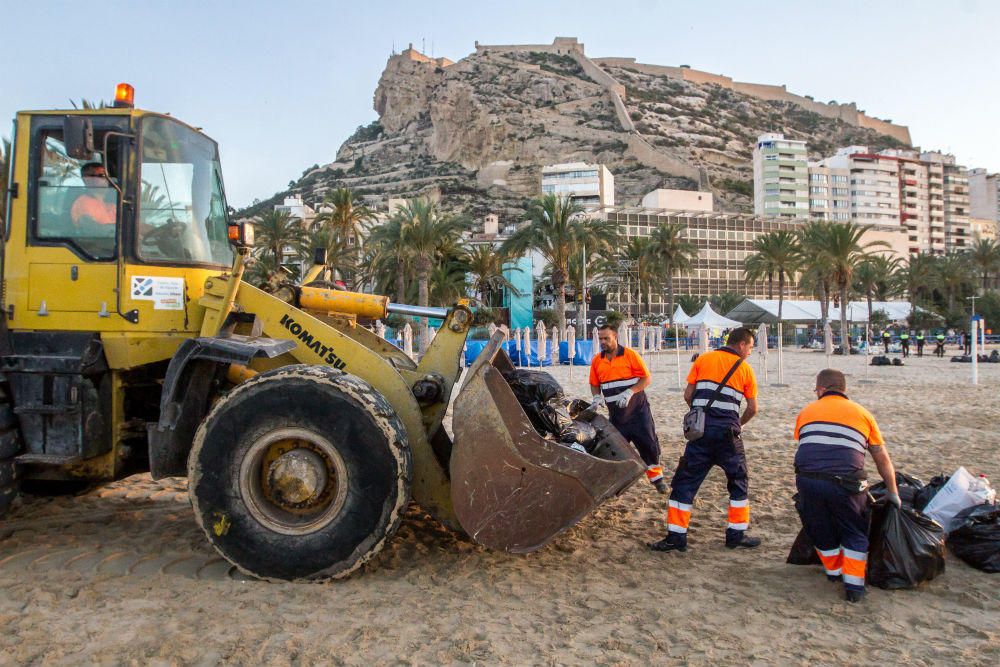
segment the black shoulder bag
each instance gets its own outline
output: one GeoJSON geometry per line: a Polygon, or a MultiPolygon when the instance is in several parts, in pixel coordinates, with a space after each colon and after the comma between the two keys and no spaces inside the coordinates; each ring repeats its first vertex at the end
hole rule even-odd
{"type": "Polygon", "coordinates": [[[705,406],[692,407],[685,415],[683,419],[683,430],[685,438],[689,441],[697,440],[704,437],[706,416],[708,410],[720,395],[727,382],[742,362],[743,358],[739,358],[724,377],[710,399],[705,406]]]}

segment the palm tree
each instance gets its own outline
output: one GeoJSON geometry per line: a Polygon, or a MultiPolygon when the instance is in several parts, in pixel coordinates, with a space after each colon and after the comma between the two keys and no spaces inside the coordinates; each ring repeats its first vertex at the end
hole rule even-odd
{"type": "Polygon", "coordinates": [[[468,286],[466,281],[467,271],[467,266],[464,262],[452,260],[434,265],[430,278],[430,291],[431,299],[436,303],[448,304],[456,302],[464,297],[468,286]]]}
{"type": "Polygon", "coordinates": [[[778,321],[781,322],[786,278],[794,275],[798,268],[801,260],[798,237],[791,231],[776,231],[757,237],[754,242],[755,253],[746,259],[747,280],[751,283],[750,276],[766,275],[768,280],[768,299],[773,298],[772,294],[773,274],[778,273],[778,321]]]}
{"type": "Polygon", "coordinates": [[[918,301],[923,301],[929,295],[934,278],[936,261],[935,256],[928,253],[923,253],[909,256],[907,263],[897,273],[897,280],[900,288],[908,294],[911,302],[911,310],[908,323],[913,326],[918,301]]]}
{"type": "Polygon", "coordinates": [[[897,293],[897,275],[903,266],[902,260],[897,257],[890,258],[883,255],[872,255],[865,258],[859,263],[854,272],[854,289],[866,296],[868,311],[868,321],[872,322],[873,308],[873,300],[886,301],[897,293]]]}
{"type": "Polygon", "coordinates": [[[870,251],[876,248],[889,247],[884,241],[863,242],[864,235],[872,227],[848,222],[828,224],[826,236],[827,244],[825,252],[828,256],[831,269],[832,282],[839,292],[840,310],[840,327],[842,346],[847,350],[848,327],[847,329],[849,294],[856,267],[867,258],[870,251]]]}
{"type": "Polygon", "coordinates": [[[547,194],[529,203],[528,221],[502,244],[502,251],[512,256],[519,256],[530,250],[538,252],[552,268],[552,284],[556,294],[556,313],[560,334],[565,336],[565,287],[568,276],[568,265],[571,255],[582,252],[584,244],[588,253],[597,251],[612,244],[616,236],[616,230],[613,224],[598,220],[585,222],[576,218],[584,210],[568,196],[560,198],[554,194],[547,194]]]}
{"type": "Polygon", "coordinates": [[[254,225],[256,237],[259,241],[257,245],[262,255],[268,255],[274,259],[277,264],[284,264],[285,249],[289,247],[297,249],[303,244],[305,232],[298,218],[294,218],[286,211],[277,211],[273,210],[256,217],[251,221],[254,225]]]}
{"type": "Polygon", "coordinates": [[[398,209],[386,222],[373,230],[369,238],[369,243],[363,264],[365,281],[373,284],[376,292],[387,293],[392,289],[395,301],[399,303],[406,303],[406,278],[411,273],[409,259],[405,251],[403,236],[403,231],[409,220],[406,216],[406,206],[398,209]]]}
{"type": "Polygon", "coordinates": [[[315,218],[313,224],[318,225],[328,226],[339,236],[346,239],[353,235],[357,242],[360,242],[362,231],[365,225],[375,220],[375,213],[361,202],[360,198],[348,188],[339,188],[327,192],[319,208],[321,212],[315,218]]]}
{"type": "Polygon", "coordinates": [[[990,274],[1000,272],[1000,244],[991,239],[977,239],[969,249],[967,256],[970,262],[976,269],[981,277],[983,294],[988,288],[990,274]]]}
{"type": "Polygon", "coordinates": [[[311,264],[318,248],[325,249],[325,266],[324,277],[328,270],[332,276],[345,276],[353,273],[357,266],[357,246],[349,244],[347,239],[334,234],[328,226],[314,227],[304,234],[298,249],[300,259],[304,262],[311,264]]]}
{"type": "Polygon", "coordinates": [[[673,317],[675,308],[674,281],[674,275],[690,269],[698,255],[698,248],[693,242],[686,240],[685,230],[687,225],[679,223],[666,223],[654,229],[650,236],[651,242],[650,253],[659,267],[660,274],[664,277],[667,283],[669,306],[668,314],[670,326],[674,326],[673,317]]]}
{"type": "Polygon", "coordinates": [[[732,310],[746,299],[745,295],[732,292],[725,292],[712,296],[709,300],[715,311],[724,316],[732,310]]]}
{"type": "MultiPolygon", "coordinates": [[[[402,225],[401,236],[403,252],[411,261],[418,288],[417,300],[419,306],[429,306],[430,290],[430,278],[435,265],[442,259],[448,256],[454,256],[460,235],[469,225],[466,219],[442,215],[434,203],[426,199],[413,199],[400,212],[400,217],[407,221],[402,225]]],[[[427,349],[427,318],[418,318],[418,330],[421,342],[421,349],[427,349]]]]}
{"type": "Polygon", "coordinates": [[[830,295],[833,287],[833,265],[828,250],[828,234],[832,223],[821,220],[813,220],[803,224],[798,231],[798,254],[800,273],[800,287],[811,292],[819,298],[821,313],[820,324],[823,328],[828,320],[830,295]]]}
{"type": "MultiPolygon", "coordinates": [[[[468,272],[474,277],[471,286],[473,292],[486,306],[496,306],[498,301],[495,297],[505,288],[517,297],[521,294],[505,276],[504,265],[509,259],[499,250],[488,243],[472,247],[467,254],[468,272]]],[[[521,271],[516,266],[509,270],[521,271]]]]}
{"type": "Polygon", "coordinates": [[[660,286],[661,269],[653,253],[653,243],[650,237],[634,237],[629,239],[625,246],[620,250],[619,257],[628,262],[635,268],[636,283],[633,287],[636,291],[636,303],[641,308],[642,295],[645,294],[647,313],[651,311],[651,296],[653,291],[660,286]]]}
{"type": "Polygon", "coordinates": [[[950,315],[955,309],[956,294],[970,282],[970,265],[965,253],[950,251],[944,255],[937,258],[935,264],[936,274],[938,285],[944,290],[947,300],[947,310],[950,315]]]}
{"type": "Polygon", "coordinates": [[[112,106],[105,101],[101,100],[94,102],[85,98],[81,98],[79,105],[73,100],[69,100],[74,109],[91,110],[98,110],[108,108],[112,106]]]}

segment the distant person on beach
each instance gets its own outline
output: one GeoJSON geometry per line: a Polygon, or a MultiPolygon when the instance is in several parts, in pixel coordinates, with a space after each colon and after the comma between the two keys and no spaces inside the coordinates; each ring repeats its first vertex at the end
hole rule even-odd
{"type": "Polygon", "coordinates": [[[882,335],[882,340],[884,348],[884,352],[887,356],[889,353],[889,348],[891,341],[891,333],[887,330],[885,330],[882,335]]]}
{"type": "Polygon", "coordinates": [[[589,381],[593,398],[592,407],[607,406],[611,423],[616,427],[623,437],[634,445],[647,466],[646,473],[647,479],[659,493],[666,494],[667,488],[659,460],[660,448],[645,390],[651,383],[650,373],[638,353],[619,344],[615,329],[607,323],[598,328],[600,351],[592,360],[589,381]]]}
{"type": "Polygon", "coordinates": [[[909,357],[909,349],[910,345],[909,338],[909,332],[905,329],[899,336],[901,344],[903,357],[905,358],[909,357]]]}
{"type": "Polygon", "coordinates": [[[799,443],[795,458],[796,485],[799,496],[797,506],[804,529],[814,545],[829,579],[843,582],[846,600],[859,602],[865,593],[865,572],[868,548],[867,485],[864,471],[865,453],[869,452],[886,486],[886,501],[901,507],[893,466],[875,418],[863,407],[847,398],[845,375],[840,370],[826,369],[817,374],[815,390],[817,398],[800,412],[795,424],[794,437],[799,443]]]}
{"type": "Polygon", "coordinates": [[[938,333],[935,337],[935,344],[936,344],[934,352],[936,357],[943,358],[945,351],[945,335],[942,333],[938,333]]]}
{"type": "Polygon", "coordinates": [[[963,349],[963,354],[967,356],[971,356],[971,342],[972,344],[971,335],[967,332],[963,331],[961,334],[961,342],[963,349]]]}
{"type": "Polygon", "coordinates": [[[923,354],[923,350],[925,342],[925,337],[922,329],[916,336],[916,342],[917,354],[918,358],[922,358],[923,354]]]}
{"type": "Polygon", "coordinates": [[[760,545],[760,539],[746,535],[749,525],[748,474],[741,429],[757,412],[757,382],[752,368],[745,361],[754,347],[753,333],[744,326],[730,332],[728,346],[699,355],[688,374],[684,398],[688,405],[693,407],[706,406],[725,380],[724,385],[706,415],[704,437],[688,442],[673,475],[667,517],[667,534],[663,539],[647,546],[656,551],[686,551],[688,530],[694,499],[702,483],[713,466],[719,466],[726,475],[729,494],[728,517],[725,544],[728,548],[752,548],[760,545]],[[741,402],[746,399],[747,409],[740,415],[741,402]]]}

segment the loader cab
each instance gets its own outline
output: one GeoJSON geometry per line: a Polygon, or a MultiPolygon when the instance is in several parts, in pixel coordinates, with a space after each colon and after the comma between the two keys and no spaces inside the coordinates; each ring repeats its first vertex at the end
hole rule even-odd
{"type": "Polygon", "coordinates": [[[126,107],[66,111],[18,112],[10,177],[11,187],[5,233],[3,275],[6,297],[3,304],[8,327],[109,332],[197,332],[202,312],[197,305],[207,278],[231,267],[234,254],[227,235],[228,216],[217,144],[201,132],[171,117],[126,107]]]}

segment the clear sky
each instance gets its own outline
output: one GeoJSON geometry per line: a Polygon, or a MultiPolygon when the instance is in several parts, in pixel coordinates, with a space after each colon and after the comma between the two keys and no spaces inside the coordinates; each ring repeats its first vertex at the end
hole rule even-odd
{"type": "MultiPolygon", "coordinates": [[[[997,45],[1000,3],[989,0],[786,2],[711,2],[632,0],[409,2],[227,2],[204,0],[67,2],[3,0],[0,6],[4,82],[0,87],[0,121],[20,109],[66,107],[70,99],[110,99],[118,80],[134,84],[138,106],[172,114],[203,129],[220,143],[230,203],[239,207],[280,190],[310,165],[333,161],[337,149],[358,125],[376,120],[371,98],[388,55],[408,45],[456,60],[474,51],[474,43],[550,43],[554,36],[577,36],[591,56],[626,56],[654,64],[690,66],[752,82],[788,85],[788,90],[821,100],[854,101],[869,114],[909,126],[915,145],[954,152],[961,164],[1000,172],[1000,50],[997,45]]],[[[0,135],[10,134],[5,120],[0,135]]]]}

